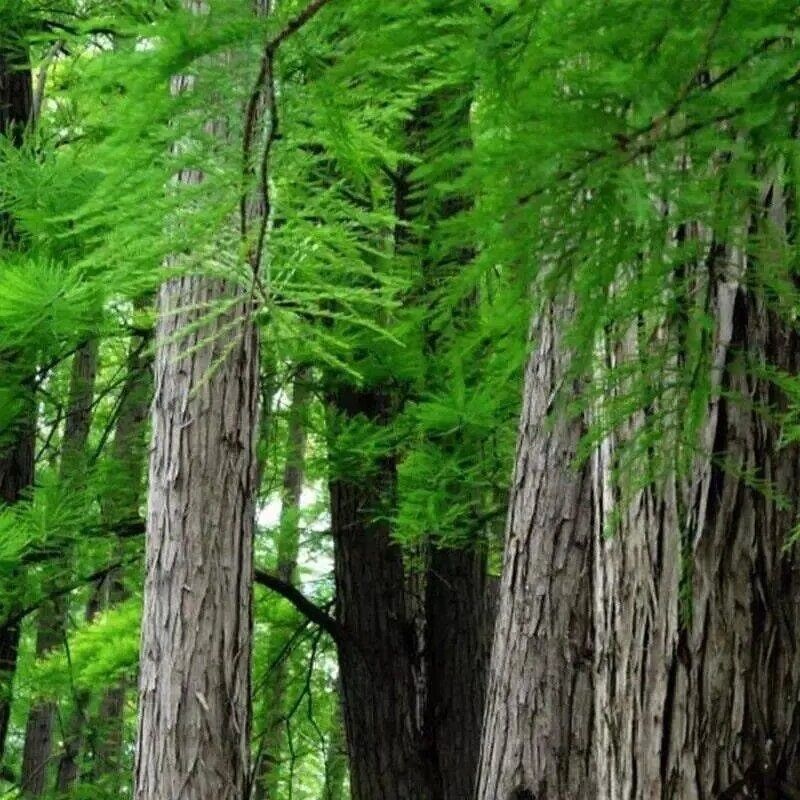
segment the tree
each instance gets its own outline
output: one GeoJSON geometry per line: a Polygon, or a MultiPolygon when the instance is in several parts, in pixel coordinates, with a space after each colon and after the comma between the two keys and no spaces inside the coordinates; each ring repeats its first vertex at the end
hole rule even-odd
{"type": "MultiPolygon", "coordinates": [[[[158,293],[153,417],[148,500],[146,571],[139,688],[139,710],[134,795],[137,800],[155,800],[175,797],[239,799],[249,792],[251,603],[256,465],[255,438],[258,430],[259,348],[252,296],[229,280],[173,267],[178,274],[167,278],[158,293]]],[[[203,172],[189,168],[179,174],[179,184],[202,183],[203,172]]],[[[194,79],[177,75],[172,84],[176,93],[191,88],[194,79]]]]}
{"type": "MultiPolygon", "coordinates": [[[[3,433],[0,454],[0,501],[11,506],[19,502],[34,480],[35,405],[30,393],[31,366],[26,364],[23,354],[5,351],[0,356],[4,369],[18,383],[23,395],[22,405],[17,414],[11,416],[10,425],[3,433]]],[[[32,78],[24,46],[17,40],[5,41],[5,35],[0,41],[0,135],[19,147],[22,143],[24,131],[31,121],[32,105],[32,78]]],[[[11,710],[12,690],[20,637],[19,619],[11,610],[0,628],[0,766],[3,762],[11,710]]],[[[16,238],[13,217],[4,212],[0,242],[4,249],[13,247],[16,238]]]]}
{"type": "Polygon", "coordinates": [[[793,26],[783,5],[737,7],[725,3],[704,5],[702,17],[683,29],[664,28],[663,9],[640,9],[634,20],[617,8],[602,17],[604,34],[597,37],[598,9],[573,7],[568,33],[557,3],[542,5],[538,28],[517,51],[527,75],[539,75],[526,103],[509,115],[485,110],[488,126],[501,125],[508,143],[506,168],[518,175],[524,146],[531,156],[525,185],[489,196],[511,232],[524,231],[537,256],[532,293],[552,305],[536,318],[522,421],[482,756],[479,797],[531,798],[544,793],[590,793],[602,798],[791,796],[797,786],[795,700],[796,651],[791,647],[795,565],[794,434],[788,432],[796,369],[788,350],[796,332],[785,302],[794,293],[787,251],[795,226],[785,155],[796,146],[792,92],[797,70],[784,59],[794,50],[793,26]],[[645,97],[641,87],[668,73],[676,77],[669,91],[645,97]],[[575,47],[581,58],[551,60],[555,41],[575,47]],[[780,46],[757,26],[768,17],[779,31],[780,46]],[[584,130],[573,141],[555,138],[558,130],[584,130]],[[620,62],[618,46],[639,51],[620,62]],[[538,220],[533,231],[522,216],[538,220]],[[545,102],[548,117],[534,111],[545,102]]]}
{"type": "MultiPolygon", "coordinates": [[[[73,357],[68,404],[65,417],[60,469],[60,480],[73,491],[79,491],[85,478],[85,451],[90,428],[92,407],[97,369],[97,340],[91,339],[81,344],[73,357]]],[[[50,765],[57,708],[53,701],[45,700],[34,704],[30,709],[27,722],[22,766],[21,785],[24,793],[31,796],[40,796],[46,792],[50,765]]],[[[66,636],[67,611],[62,596],[57,596],[39,609],[37,618],[36,657],[43,657],[51,650],[62,645],[66,636]]],[[[69,548],[63,547],[59,555],[64,561],[70,562],[69,548]]]]}
{"type": "Polygon", "coordinates": [[[562,300],[542,309],[531,330],[536,344],[526,369],[525,387],[499,597],[484,724],[484,739],[477,782],[477,798],[576,797],[593,796],[596,790],[594,752],[593,573],[593,519],[591,475],[586,467],[576,473],[574,466],[583,429],[580,420],[559,419],[560,408],[554,408],[553,399],[567,375],[567,356],[562,333],[570,318],[570,302],[562,300]]]}
{"type": "MultiPolygon", "coordinates": [[[[299,367],[293,381],[293,388],[287,428],[286,459],[282,483],[281,508],[277,546],[276,578],[292,586],[297,581],[297,564],[300,547],[300,504],[304,481],[306,449],[310,370],[299,367]]],[[[270,661],[269,671],[263,690],[267,699],[267,712],[259,746],[261,760],[258,766],[256,795],[265,800],[278,797],[278,766],[284,738],[286,715],[288,708],[286,698],[287,668],[286,659],[281,657],[280,648],[274,647],[270,661]]]]}

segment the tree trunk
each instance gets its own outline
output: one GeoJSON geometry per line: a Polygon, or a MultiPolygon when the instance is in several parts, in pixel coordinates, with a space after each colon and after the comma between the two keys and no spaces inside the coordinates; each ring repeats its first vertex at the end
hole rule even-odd
{"type": "Polygon", "coordinates": [[[324,783],[321,800],[345,800],[345,780],[347,776],[347,761],[346,744],[344,734],[340,696],[337,687],[337,694],[331,719],[326,751],[324,783]]]}
{"type": "Polygon", "coordinates": [[[582,431],[581,421],[567,421],[553,413],[553,398],[565,378],[567,359],[561,335],[572,310],[563,300],[541,312],[534,329],[535,350],[526,369],[524,397],[507,529],[506,545],[492,655],[477,792],[478,800],[530,800],[542,798],[589,798],[595,796],[592,748],[593,717],[592,632],[592,488],[588,469],[575,470],[573,463],[582,431]]]}
{"type": "MultiPolygon", "coordinates": [[[[32,484],[34,475],[35,423],[35,406],[33,398],[29,398],[11,431],[2,431],[2,444],[0,448],[0,503],[11,505],[17,503],[32,484]]],[[[0,135],[8,138],[17,146],[21,145],[24,130],[31,120],[32,106],[32,78],[25,54],[12,49],[0,48],[0,135]]],[[[19,624],[10,608],[5,608],[5,621],[0,626],[0,767],[2,767],[10,718],[13,684],[16,667],[20,633],[19,624]]],[[[21,370],[26,371],[18,356],[12,353],[0,353],[0,367],[5,375],[16,375],[21,370]]],[[[0,244],[5,245],[15,240],[13,221],[6,213],[0,217],[0,244]]],[[[23,378],[23,389],[29,390],[23,378]]]]}
{"type": "MultiPolygon", "coordinates": [[[[292,402],[289,414],[287,452],[282,485],[282,503],[278,534],[276,575],[284,582],[293,584],[296,580],[297,564],[300,540],[299,517],[301,496],[303,487],[306,440],[306,415],[309,398],[309,370],[301,369],[294,379],[292,402]]],[[[269,662],[272,666],[264,688],[267,708],[263,738],[260,748],[262,754],[257,782],[257,796],[264,799],[279,800],[277,767],[284,739],[286,712],[286,658],[278,658],[276,662],[270,657],[269,662]]],[[[273,630],[270,637],[278,632],[273,630]]]]}
{"type": "Polygon", "coordinates": [[[206,308],[231,296],[232,288],[221,280],[187,275],[168,280],[160,289],[147,529],[146,572],[139,687],[139,720],[135,775],[135,800],[242,800],[248,792],[252,554],[254,520],[255,460],[254,445],[258,422],[258,337],[246,299],[208,323],[200,323],[206,308]]]}
{"type": "MultiPolygon", "coordinates": [[[[139,518],[146,450],[145,430],[152,393],[152,359],[144,351],[151,337],[147,332],[132,338],[127,360],[125,381],[123,385],[111,452],[116,477],[112,491],[101,499],[104,522],[112,531],[116,525],[139,518]]],[[[91,777],[121,775],[122,728],[126,686],[121,684],[104,690],[97,716],[89,722],[94,760],[91,769],[91,777]]],[[[88,696],[76,698],[79,707],[73,711],[57,772],[56,788],[59,793],[67,793],[77,779],[79,772],[79,758],[86,732],[88,696]]],[[[87,605],[86,618],[90,622],[98,612],[123,601],[129,595],[119,568],[108,574],[96,588],[87,605]]],[[[149,307],[150,297],[134,302],[135,311],[149,307]]]]}
{"type": "MultiPolygon", "coordinates": [[[[800,340],[794,327],[779,319],[747,278],[759,267],[737,248],[711,244],[712,269],[698,269],[697,285],[709,294],[714,326],[711,384],[719,389],[711,399],[692,476],[642,493],[622,517],[619,535],[602,543],[598,532],[598,764],[602,763],[601,798],[621,798],[776,798],[800,796],[800,565],[797,545],[785,547],[800,510],[799,446],[783,446],[780,416],[790,402],[762,373],[766,363],[795,376],[800,368],[800,340]]],[[[778,181],[765,192],[772,224],[779,230],[786,225],[786,206],[778,181]]],[[[606,464],[614,443],[608,440],[606,462],[598,458],[598,479],[605,488],[611,484],[606,464]]],[[[614,512],[610,491],[604,491],[603,515],[614,512]]]]}
{"type": "Polygon", "coordinates": [[[431,553],[426,588],[425,650],[427,681],[425,704],[425,740],[430,748],[438,779],[437,791],[442,800],[460,800],[472,797],[479,749],[494,612],[485,554],[466,550],[447,550],[435,548],[431,553]]]}
{"type": "MultiPolygon", "coordinates": [[[[61,451],[60,480],[64,486],[79,489],[83,482],[85,449],[89,432],[97,366],[97,341],[92,339],[79,346],[73,358],[68,403],[61,451]]],[[[41,701],[36,700],[30,709],[26,727],[22,764],[21,785],[24,794],[28,796],[41,796],[46,792],[48,769],[51,758],[53,731],[57,715],[57,705],[53,700],[41,701]]],[[[44,604],[37,614],[36,658],[45,657],[51,650],[62,645],[66,635],[66,599],[60,597],[44,604]]],[[[58,555],[69,564],[70,554],[66,548],[58,555]]]]}
{"type": "MultiPolygon", "coordinates": [[[[418,654],[413,621],[407,618],[403,558],[400,547],[392,541],[389,522],[378,513],[386,494],[394,493],[395,469],[392,459],[382,460],[377,474],[368,479],[335,475],[330,482],[331,509],[338,616],[346,632],[338,647],[344,721],[349,758],[352,800],[415,800],[432,797],[429,770],[424,763],[419,739],[413,671],[418,654]]],[[[374,422],[386,422],[390,407],[388,398],[376,391],[339,387],[330,397],[333,408],[348,419],[360,414],[374,422]]]]}

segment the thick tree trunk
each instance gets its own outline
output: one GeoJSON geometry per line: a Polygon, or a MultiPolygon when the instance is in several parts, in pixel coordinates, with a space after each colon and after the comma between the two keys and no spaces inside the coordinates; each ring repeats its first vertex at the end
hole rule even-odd
{"type": "MultiPolygon", "coordinates": [[[[250,796],[251,669],[253,546],[258,469],[255,447],[259,429],[259,337],[253,314],[256,301],[239,287],[210,276],[188,274],[168,279],[159,290],[146,546],[146,571],[140,652],[138,729],[135,759],[134,800],[242,800],[250,796]],[[210,315],[216,305],[226,310],[210,315]]],[[[194,77],[176,74],[170,87],[175,94],[192,90],[194,77]]],[[[177,183],[202,183],[203,173],[195,169],[179,172],[177,183]]],[[[208,6],[199,0],[184,3],[195,14],[207,13],[208,6]]],[[[206,134],[221,135],[224,122],[209,122],[205,127],[206,134]]],[[[252,250],[248,252],[251,269],[258,268],[252,250]]]]}
{"type": "Polygon", "coordinates": [[[208,322],[197,324],[210,306],[231,296],[232,288],[219,280],[194,275],[170,279],[159,291],[154,406],[148,506],[145,593],[141,647],[138,736],[135,773],[135,800],[239,800],[247,796],[249,775],[251,599],[255,480],[255,436],[258,425],[258,338],[247,299],[208,322]]]}
{"type": "MultiPolygon", "coordinates": [[[[544,332],[529,371],[486,722],[478,798],[598,797],[602,800],[728,800],[800,797],[800,567],[797,545],[786,546],[800,511],[800,446],[782,444],[784,414],[791,402],[768,376],[773,368],[792,376],[800,372],[800,339],[794,326],[779,318],[757,288],[756,263],[734,246],[723,246],[710,240],[707,257],[692,265],[690,297],[714,320],[707,339],[707,379],[712,391],[691,472],[661,478],[620,505],[618,483],[611,470],[617,451],[644,421],[643,412],[635,413],[597,448],[590,463],[590,493],[585,470],[569,477],[556,464],[569,462],[580,432],[559,419],[544,432],[545,453],[560,453],[557,463],[525,440],[525,423],[534,407],[546,409],[558,372],[550,365],[565,357],[554,329],[544,332]],[[524,533],[536,530],[537,515],[550,515],[547,551],[535,548],[524,533]],[[530,519],[518,525],[519,496],[526,483],[534,487],[530,519]],[[588,667],[593,639],[594,693],[588,667]],[[515,724],[515,710],[521,708],[527,725],[515,724]],[[562,550],[564,541],[579,543],[576,551],[562,550]],[[555,611],[566,624],[552,625],[555,611]],[[592,617],[584,597],[593,596],[592,617]]],[[[777,181],[765,194],[774,231],[786,226],[787,208],[777,181]]],[[[637,358],[640,340],[633,331],[608,358],[637,358]]]]}
{"type": "MultiPolygon", "coordinates": [[[[800,368],[800,341],[795,330],[769,310],[760,294],[748,286],[748,271],[756,268],[740,250],[712,245],[713,269],[698,270],[698,286],[708,291],[714,323],[711,381],[718,388],[709,408],[692,476],[642,493],[622,516],[619,534],[611,541],[597,536],[598,614],[598,763],[601,767],[601,796],[610,800],[633,798],[775,798],[800,796],[800,614],[800,569],[797,546],[785,547],[800,510],[800,448],[781,446],[780,414],[789,402],[772,383],[758,376],[766,363],[795,376],[800,368]]],[[[785,225],[785,207],[777,183],[767,193],[775,226],[785,225]]],[[[606,464],[615,443],[609,439],[597,462],[600,485],[611,486],[606,464]]],[[[602,510],[604,517],[614,511],[611,492],[606,488],[602,510]]]]}
{"type": "MultiPolygon", "coordinates": [[[[424,762],[419,735],[413,672],[418,655],[413,621],[407,616],[403,559],[400,547],[392,541],[389,523],[379,510],[395,487],[395,467],[391,459],[386,459],[378,466],[379,473],[368,479],[335,475],[330,482],[332,529],[334,545],[338,616],[346,632],[338,647],[344,721],[349,757],[352,800],[416,800],[435,797],[430,789],[430,769],[424,762]]],[[[340,387],[331,394],[331,406],[348,419],[360,414],[374,422],[385,422],[391,406],[387,397],[376,391],[340,387]]]]}
{"type": "MultiPolygon", "coordinates": [[[[64,485],[77,489],[83,484],[85,448],[89,432],[97,366],[97,341],[92,339],[79,346],[73,358],[67,410],[61,452],[60,479],[64,485]]],[[[26,796],[42,796],[47,790],[48,768],[51,760],[53,733],[58,708],[54,701],[35,701],[29,712],[26,728],[22,765],[21,786],[26,796]]],[[[66,635],[66,601],[61,597],[46,603],[40,608],[37,618],[36,658],[45,657],[51,650],[62,645],[66,635]]],[[[69,564],[70,554],[66,548],[59,556],[69,564]]]]}
{"type": "MultiPolygon", "coordinates": [[[[35,407],[32,397],[16,421],[13,430],[0,432],[0,503],[11,505],[17,503],[34,480],[35,407]]],[[[21,145],[24,130],[31,120],[32,106],[32,77],[25,55],[14,50],[0,48],[0,136],[8,137],[14,144],[21,145]]],[[[16,667],[20,633],[19,621],[0,622],[0,767],[2,767],[10,718],[13,683],[16,667]]],[[[2,353],[0,357],[0,367],[6,376],[15,375],[21,370],[16,354],[2,353]]],[[[13,221],[4,213],[0,218],[0,245],[15,241],[13,221]]],[[[5,620],[12,620],[13,609],[5,608],[5,620]]]]}
{"type": "Polygon", "coordinates": [[[433,549],[426,580],[425,651],[427,681],[425,703],[424,741],[430,747],[437,777],[437,796],[444,800],[459,800],[472,797],[477,767],[494,613],[494,603],[484,554],[467,550],[433,549]]]}
{"type": "Polygon", "coordinates": [[[491,661],[477,791],[478,800],[530,800],[542,798],[590,798],[595,796],[592,749],[593,717],[592,632],[592,488],[588,469],[575,470],[573,463],[582,431],[581,422],[564,420],[552,406],[565,377],[567,360],[562,337],[570,312],[568,302],[543,310],[533,330],[536,347],[527,367],[498,610],[491,661]]]}
{"type": "MultiPolygon", "coordinates": [[[[292,584],[296,581],[300,539],[299,518],[301,496],[303,487],[306,440],[306,415],[309,398],[308,382],[310,375],[308,370],[300,370],[293,383],[293,393],[288,423],[287,455],[282,484],[282,504],[278,534],[276,576],[285,582],[292,584]]],[[[262,754],[257,781],[257,798],[279,800],[277,767],[284,741],[286,712],[286,658],[278,658],[272,665],[264,687],[267,709],[262,742],[260,746],[262,754]]]]}

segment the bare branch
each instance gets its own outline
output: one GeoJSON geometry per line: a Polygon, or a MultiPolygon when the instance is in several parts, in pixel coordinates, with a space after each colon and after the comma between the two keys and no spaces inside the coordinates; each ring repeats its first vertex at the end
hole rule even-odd
{"type": "Polygon", "coordinates": [[[302,614],[330,635],[337,643],[345,637],[345,632],[340,623],[309,599],[293,585],[281,579],[264,569],[256,568],[254,577],[257,583],[279,594],[287,600],[302,614]]]}

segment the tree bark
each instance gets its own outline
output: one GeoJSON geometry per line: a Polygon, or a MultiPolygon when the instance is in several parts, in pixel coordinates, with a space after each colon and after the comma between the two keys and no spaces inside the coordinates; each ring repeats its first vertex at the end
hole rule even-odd
{"type": "MultiPolygon", "coordinates": [[[[306,413],[310,395],[308,384],[310,374],[307,369],[300,369],[293,383],[293,393],[288,422],[287,445],[287,454],[282,483],[282,503],[277,542],[277,558],[276,573],[278,578],[288,584],[295,584],[300,541],[299,517],[301,496],[303,487],[306,441],[306,413]]],[[[262,754],[257,781],[257,797],[264,799],[279,800],[277,767],[284,739],[286,712],[286,685],[287,675],[285,658],[278,658],[276,664],[270,658],[272,666],[264,688],[267,710],[264,726],[263,739],[260,748],[262,754]]],[[[273,629],[271,636],[277,632],[273,629]]]]}
{"type": "MultiPolygon", "coordinates": [[[[78,490],[83,482],[85,448],[89,433],[97,367],[97,340],[91,339],[79,346],[73,358],[69,391],[69,397],[62,443],[60,477],[62,485],[78,490]]],[[[42,701],[36,700],[30,709],[26,727],[22,764],[21,783],[23,794],[34,797],[43,795],[47,789],[47,779],[52,752],[53,731],[57,715],[57,704],[51,700],[42,701]]],[[[62,645],[66,635],[66,600],[63,595],[42,604],[37,616],[36,653],[37,658],[45,657],[51,650],[62,645]]],[[[58,556],[69,563],[70,553],[66,547],[58,556]]]]}
{"type": "Polygon", "coordinates": [[[458,549],[449,550],[434,548],[430,556],[425,597],[425,650],[427,681],[425,704],[425,723],[424,739],[430,748],[438,780],[437,790],[442,800],[460,800],[473,795],[479,750],[494,614],[494,605],[484,552],[458,549]]]}
{"type": "MultiPolygon", "coordinates": [[[[392,458],[383,459],[377,473],[368,480],[337,475],[330,480],[331,524],[333,535],[338,618],[347,633],[338,645],[344,721],[349,757],[352,800],[414,800],[431,797],[429,770],[424,760],[419,738],[413,670],[418,657],[414,622],[407,617],[402,549],[392,541],[389,522],[378,513],[382,502],[395,491],[395,468],[392,458]]],[[[391,409],[389,398],[377,391],[338,386],[329,397],[334,410],[348,419],[361,415],[374,422],[386,422],[391,409]]]]}
{"type": "Polygon", "coordinates": [[[198,323],[209,306],[231,296],[233,289],[221,280],[189,275],[170,279],[160,289],[147,529],[146,573],[139,688],[139,719],[135,774],[135,800],[241,800],[248,792],[252,554],[255,482],[255,435],[258,423],[258,340],[249,301],[245,299],[210,322],[198,323]]]}
{"type": "MultiPolygon", "coordinates": [[[[697,269],[697,287],[708,293],[713,321],[712,394],[692,475],[642,492],[622,517],[619,535],[603,542],[598,529],[598,759],[602,797],[607,798],[759,798],[795,797],[800,791],[800,655],[796,645],[800,631],[800,566],[797,546],[785,547],[798,515],[800,447],[782,445],[780,416],[790,401],[762,372],[765,364],[796,376],[800,365],[797,332],[771,310],[748,276],[758,268],[740,249],[711,242],[707,269],[697,269]]],[[[774,229],[785,228],[787,213],[778,180],[765,192],[774,229]]],[[[610,438],[596,463],[601,486],[611,486],[606,464],[615,444],[610,438]]],[[[614,513],[612,493],[605,487],[602,515],[614,513]]]]}
{"type": "MultiPolygon", "coordinates": [[[[572,459],[581,429],[560,418],[526,438],[527,420],[543,418],[559,381],[557,365],[567,356],[557,334],[564,321],[538,331],[539,347],[529,367],[486,718],[478,798],[598,797],[602,800],[737,800],[749,797],[772,799],[800,796],[800,565],[797,544],[786,546],[800,510],[800,445],[782,443],[784,414],[792,403],[771,376],[772,369],[793,376],[800,372],[800,341],[795,326],[779,316],[759,288],[755,257],[705,235],[706,257],[687,266],[691,302],[698,302],[713,322],[706,341],[705,377],[711,390],[690,474],[673,470],[621,502],[618,481],[612,470],[617,452],[646,420],[641,410],[607,436],[579,475],[561,468],[572,459]],[[545,550],[534,542],[537,520],[549,518],[545,550]],[[520,513],[521,492],[531,486],[529,516],[520,513]]],[[[764,191],[768,211],[756,213],[750,231],[758,233],[767,216],[773,232],[786,230],[789,211],[778,179],[764,191]]],[[[607,358],[638,358],[641,344],[634,327],[607,358]]]]}
{"type": "Polygon", "coordinates": [[[582,430],[581,420],[565,420],[553,407],[554,399],[566,377],[567,359],[562,336],[571,314],[571,304],[562,300],[543,310],[534,325],[536,349],[528,362],[507,530],[505,553],[491,662],[477,789],[478,800],[531,800],[535,798],[587,798],[595,796],[592,744],[593,720],[592,629],[592,487],[588,468],[576,470],[573,464],[582,430]]]}
{"type": "MultiPolygon", "coordinates": [[[[17,503],[32,484],[34,477],[35,409],[33,398],[29,398],[11,431],[2,431],[3,441],[0,450],[0,503],[11,505],[17,503]]],[[[32,111],[32,78],[26,55],[14,49],[0,48],[0,135],[8,138],[17,146],[21,145],[25,127],[30,123],[32,111]]],[[[3,764],[10,718],[13,684],[16,667],[20,633],[19,622],[15,620],[0,624],[0,768],[3,764]]],[[[16,353],[1,353],[0,360],[4,374],[15,375],[24,367],[16,353]]],[[[4,245],[14,242],[13,220],[6,213],[0,217],[0,242],[4,245]]],[[[6,619],[13,619],[12,609],[6,607],[6,619]]],[[[28,389],[23,379],[23,388],[28,389]]]]}

